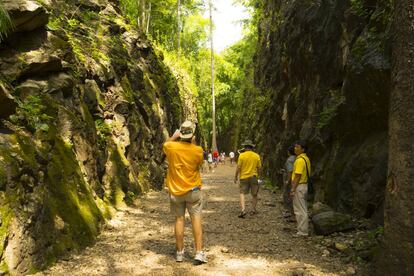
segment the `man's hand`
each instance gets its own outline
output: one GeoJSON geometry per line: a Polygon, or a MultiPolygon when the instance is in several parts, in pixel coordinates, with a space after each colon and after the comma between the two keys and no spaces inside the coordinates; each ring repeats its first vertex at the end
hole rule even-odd
{"type": "Polygon", "coordinates": [[[169,142],[167,141],[173,141],[177,140],[180,136],[180,131],[178,128],[171,137],[170,137],[165,141],[169,142]]]}
{"type": "Polygon", "coordinates": [[[177,129],[172,136],[172,138],[177,139],[180,137],[180,131],[181,130],[177,129]]]}
{"type": "Polygon", "coordinates": [[[238,181],[236,177],[234,180],[234,184],[237,184],[237,180],[238,181]]]}

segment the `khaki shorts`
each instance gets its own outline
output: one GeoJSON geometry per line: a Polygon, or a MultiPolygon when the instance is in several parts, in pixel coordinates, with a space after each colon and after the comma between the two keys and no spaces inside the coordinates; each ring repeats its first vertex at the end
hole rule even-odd
{"type": "Polygon", "coordinates": [[[171,212],[177,217],[181,217],[185,215],[185,210],[187,209],[190,215],[201,215],[202,209],[202,194],[201,190],[197,190],[195,191],[191,191],[183,195],[179,196],[177,196],[170,194],[170,200],[171,212]]]}
{"type": "Polygon", "coordinates": [[[255,196],[258,194],[259,188],[257,177],[254,176],[249,178],[243,179],[240,180],[240,193],[245,194],[251,193],[251,195],[255,196]]]}

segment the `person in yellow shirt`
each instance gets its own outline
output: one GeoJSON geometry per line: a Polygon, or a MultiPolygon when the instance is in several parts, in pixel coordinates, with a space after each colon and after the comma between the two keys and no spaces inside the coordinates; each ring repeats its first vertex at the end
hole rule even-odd
{"type": "Polygon", "coordinates": [[[311,164],[309,159],[306,153],[307,149],[307,145],[305,141],[297,141],[294,146],[296,157],[293,168],[292,176],[291,197],[293,197],[293,207],[297,223],[297,233],[294,235],[298,237],[303,236],[309,236],[308,229],[309,222],[308,213],[307,203],[308,183],[308,178],[311,174],[311,164]]]}
{"type": "Polygon", "coordinates": [[[196,250],[196,254],[194,260],[195,264],[207,263],[207,259],[203,250],[203,242],[202,221],[201,214],[202,210],[201,177],[199,169],[203,162],[203,149],[195,144],[195,124],[189,121],[185,121],[181,126],[163,145],[163,149],[167,157],[168,167],[166,182],[170,195],[170,200],[171,210],[175,215],[176,261],[181,263],[184,259],[184,234],[185,210],[187,209],[190,215],[191,219],[196,250]]]}
{"type": "Polygon", "coordinates": [[[245,218],[246,214],[245,209],[245,194],[251,193],[252,197],[252,207],[253,209],[252,214],[256,214],[257,197],[259,189],[259,181],[261,170],[261,161],[259,155],[253,151],[254,147],[255,147],[251,140],[247,140],[242,144],[244,147],[244,152],[240,154],[238,160],[234,183],[237,183],[238,179],[240,179],[240,200],[241,212],[238,218],[245,218]]]}

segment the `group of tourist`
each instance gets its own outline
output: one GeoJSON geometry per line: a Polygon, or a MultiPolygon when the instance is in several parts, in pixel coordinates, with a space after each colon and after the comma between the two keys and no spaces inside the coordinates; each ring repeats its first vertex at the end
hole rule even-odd
{"type": "MultiPolygon", "coordinates": [[[[225,158],[225,152],[220,155],[218,151],[203,152],[202,148],[196,145],[195,138],[195,124],[186,120],[181,126],[163,145],[163,149],[167,157],[168,165],[166,184],[169,190],[171,209],[175,216],[176,258],[176,262],[182,262],[184,258],[184,220],[186,208],[191,218],[196,251],[194,264],[202,264],[208,261],[203,250],[202,223],[201,215],[202,207],[201,180],[200,167],[207,161],[209,168],[214,163],[216,167],[220,157],[225,158]]],[[[293,211],[297,224],[297,231],[295,237],[309,236],[308,226],[307,197],[309,176],[311,172],[311,164],[306,152],[308,148],[304,141],[298,141],[288,148],[288,158],[285,165],[284,190],[284,205],[287,211],[293,211]]],[[[234,183],[239,183],[240,203],[241,212],[238,217],[244,219],[247,215],[245,204],[245,196],[250,193],[252,198],[252,206],[251,215],[257,214],[257,203],[259,186],[262,182],[261,161],[260,156],[254,152],[255,146],[251,140],[247,140],[242,144],[243,148],[239,155],[234,179],[234,183]]],[[[234,152],[229,152],[231,164],[233,164],[235,156],[234,152]]]]}
{"type": "MultiPolygon", "coordinates": [[[[214,172],[214,168],[215,168],[220,164],[226,164],[226,153],[224,152],[219,153],[219,151],[217,150],[204,150],[203,153],[203,160],[204,158],[203,166],[201,166],[201,171],[204,172],[214,172]]],[[[235,154],[231,151],[229,154],[230,162],[231,166],[234,162],[235,154]]]]}

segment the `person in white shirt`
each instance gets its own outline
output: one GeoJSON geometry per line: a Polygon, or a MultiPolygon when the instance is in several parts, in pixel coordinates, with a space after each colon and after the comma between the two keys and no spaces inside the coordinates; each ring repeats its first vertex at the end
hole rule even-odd
{"type": "Polygon", "coordinates": [[[229,154],[231,165],[233,165],[235,156],[235,154],[232,150],[229,154]]]}

